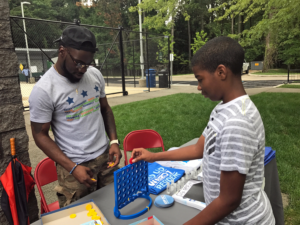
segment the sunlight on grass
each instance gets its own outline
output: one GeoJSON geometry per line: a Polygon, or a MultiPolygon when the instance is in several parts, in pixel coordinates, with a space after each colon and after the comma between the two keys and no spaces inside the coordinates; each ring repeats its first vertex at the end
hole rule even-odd
{"type": "Polygon", "coordinates": [[[292,85],[287,84],[283,85],[277,88],[295,88],[299,89],[300,87],[300,85],[292,85]]]}

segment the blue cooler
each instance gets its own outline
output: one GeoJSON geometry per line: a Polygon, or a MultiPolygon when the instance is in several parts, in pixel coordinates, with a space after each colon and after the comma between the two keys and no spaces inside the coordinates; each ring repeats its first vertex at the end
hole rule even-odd
{"type": "Polygon", "coordinates": [[[148,73],[148,69],[146,69],[145,72],[146,79],[146,83],[147,87],[156,87],[156,83],[155,79],[156,71],[155,69],[149,69],[149,75],[148,73]]]}

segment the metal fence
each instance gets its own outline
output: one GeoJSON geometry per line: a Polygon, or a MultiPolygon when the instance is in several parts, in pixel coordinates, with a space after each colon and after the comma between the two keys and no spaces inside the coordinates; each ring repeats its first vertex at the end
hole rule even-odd
{"type": "MultiPolygon", "coordinates": [[[[144,75],[147,79],[147,88],[148,92],[152,88],[158,87],[157,82],[158,77],[154,78],[154,84],[150,82],[153,77],[153,70],[156,74],[160,71],[164,70],[168,75],[168,83],[167,87],[170,88],[170,79],[169,72],[170,64],[169,57],[170,47],[169,36],[160,36],[148,33],[142,33],[142,39],[140,39],[140,32],[129,31],[122,28],[114,28],[80,24],[80,26],[85,26],[94,33],[99,51],[95,53],[94,57],[96,65],[103,75],[107,86],[115,86],[114,91],[106,95],[119,94],[127,95],[126,87],[136,87],[138,83],[138,79],[144,75]],[[143,51],[141,55],[141,47],[143,51]]],[[[19,70],[19,79],[21,88],[23,103],[25,109],[29,108],[28,98],[34,85],[52,65],[57,61],[58,51],[58,45],[52,41],[60,37],[64,29],[69,25],[79,24],[78,20],[73,22],[75,23],[26,18],[11,16],[11,27],[13,40],[20,67],[19,70]],[[27,72],[26,68],[30,69],[27,77],[27,72]]]]}
{"type": "Polygon", "coordinates": [[[290,69],[288,68],[287,83],[300,82],[300,69],[290,69]]]}

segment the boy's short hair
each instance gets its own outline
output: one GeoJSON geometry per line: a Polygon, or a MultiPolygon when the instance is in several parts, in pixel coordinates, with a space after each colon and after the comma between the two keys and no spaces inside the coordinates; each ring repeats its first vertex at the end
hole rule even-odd
{"type": "Polygon", "coordinates": [[[192,67],[198,66],[202,69],[207,70],[212,73],[216,70],[219,65],[222,64],[227,67],[231,70],[233,74],[237,75],[241,75],[242,66],[244,61],[244,51],[240,44],[236,41],[231,38],[222,36],[221,37],[217,37],[210,40],[204,45],[199,49],[193,57],[191,63],[192,67]]]}

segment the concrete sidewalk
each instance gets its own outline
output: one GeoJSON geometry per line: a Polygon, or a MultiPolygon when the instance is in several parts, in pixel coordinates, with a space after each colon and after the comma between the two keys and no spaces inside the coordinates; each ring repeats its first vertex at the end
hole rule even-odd
{"type": "MultiPolygon", "coordinates": [[[[128,96],[121,96],[117,97],[113,96],[108,96],[108,101],[110,106],[114,106],[128,103],[150,99],[170,95],[180,93],[200,93],[195,86],[174,86],[170,89],[153,89],[149,92],[141,92],[137,94],[130,94],[130,92],[128,96]]],[[[27,132],[29,137],[29,154],[31,162],[32,170],[33,172],[36,166],[40,161],[46,157],[46,156],[36,145],[33,139],[31,131],[30,120],[30,112],[24,112],[25,123],[27,132]]],[[[300,93],[300,89],[271,88],[254,88],[252,89],[246,89],[247,95],[254,95],[263,92],[279,92],[300,93]]],[[[48,204],[53,202],[57,200],[55,193],[53,189],[56,184],[56,182],[52,183],[43,187],[43,191],[45,195],[48,204]]],[[[40,196],[36,187],[36,195],[40,209],[40,196]]],[[[124,157],[119,165],[124,166],[124,157]]],[[[54,139],[52,132],[50,132],[50,137],[54,139]]]]}

